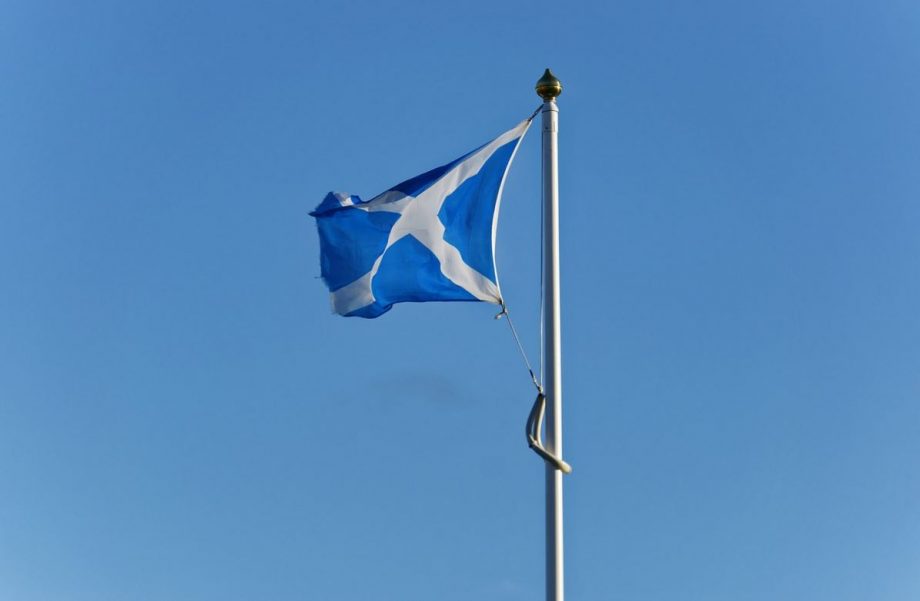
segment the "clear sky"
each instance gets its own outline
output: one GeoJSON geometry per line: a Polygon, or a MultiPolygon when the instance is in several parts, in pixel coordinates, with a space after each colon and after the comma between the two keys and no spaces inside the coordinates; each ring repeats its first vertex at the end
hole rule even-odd
{"type": "MultiPolygon", "coordinates": [[[[533,600],[543,595],[543,468],[522,434],[533,393],[510,336],[489,304],[399,305],[377,321],[332,316],[319,274],[317,236],[308,212],[332,189],[370,197],[400,181],[459,156],[519,122],[539,105],[532,86],[547,65],[562,79],[560,134],[566,456],[576,470],[565,482],[568,598],[643,601],[915,601],[920,595],[920,11],[917,2],[397,2],[58,2],[5,0],[0,9],[0,599],[14,601],[230,600],[533,600]]],[[[539,141],[534,129],[524,141],[505,186],[497,262],[504,291],[530,354],[538,351],[539,141]]]]}

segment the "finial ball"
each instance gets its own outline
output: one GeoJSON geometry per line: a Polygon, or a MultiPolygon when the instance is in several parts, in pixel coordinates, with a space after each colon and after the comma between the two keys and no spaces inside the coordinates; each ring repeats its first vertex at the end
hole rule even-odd
{"type": "Polygon", "coordinates": [[[554,99],[562,93],[562,85],[559,79],[547,68],[542,76],[536,84],[535,88],[538,95],[546,101],[550,101],[554,99]]]}

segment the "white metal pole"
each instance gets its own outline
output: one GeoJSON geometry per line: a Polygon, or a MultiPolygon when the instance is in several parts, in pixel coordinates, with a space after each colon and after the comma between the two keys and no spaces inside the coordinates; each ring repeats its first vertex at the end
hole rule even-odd
{"type": "MultiPolygon", "coordinates": [[[[544,100],[542,111],[542,138],[544,251],[544,322],[545,390],[547,407],[546,420],[546,449],[558,458],[562,458],[562,396],[560,306],[557,147],[558,109],[555,99],[562,91],[561,83],[548,69],[536,85],[537,92],[544,100]]],[[[546,469],[546,581],[547,601],[564,601],[563,524],[563,472],[547,462],[546,469]]]]}

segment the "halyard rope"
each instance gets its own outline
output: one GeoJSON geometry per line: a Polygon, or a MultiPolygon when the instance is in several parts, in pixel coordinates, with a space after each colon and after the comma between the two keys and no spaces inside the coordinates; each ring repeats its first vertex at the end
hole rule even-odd
{"type": "Polygon", "coordinates": [[[501,305],[502,311],[494,317],[498,319],[504,316],[507,320],[510,330],[533,383],[536,388],[538,393],[542,393],[543,389],[539,380],[530,363],[518,334],[514,325],[506,304],[503,302],[501,305]]]}

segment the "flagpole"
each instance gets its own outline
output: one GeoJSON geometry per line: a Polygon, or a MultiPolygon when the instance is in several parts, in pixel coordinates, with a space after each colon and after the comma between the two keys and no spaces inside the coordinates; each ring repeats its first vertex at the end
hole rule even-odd
{"type": "MultiPolygon", "coordinates": [[[[558,109],[555,99],[562,91],[561,82],[547,69],[536,85],[537,94],[545,101],[542,108],[542,146],[544,249],[543,273],[544,289],[544,355],[546,363],[544,370],[546,402],[546,447],[550,454],[562,458],[562,411],[559,253],[557,147],[558,109]]],[[[563,528],[563,471],[546,462],[546,601],[564,601],[563,528]]]]}

